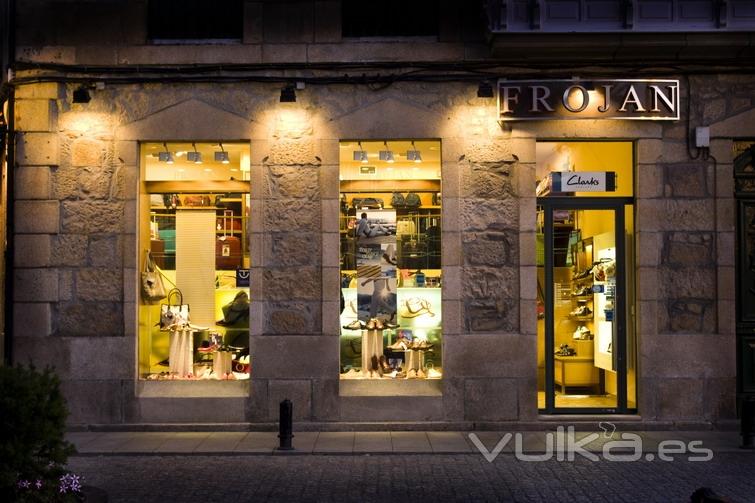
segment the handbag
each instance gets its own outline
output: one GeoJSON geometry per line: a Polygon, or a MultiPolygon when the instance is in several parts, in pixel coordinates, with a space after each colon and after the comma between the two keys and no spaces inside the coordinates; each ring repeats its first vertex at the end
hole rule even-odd
{"type": "Polygon", "coordinates": [[[249,320],[249,312],[250,304],[248,294],[244,291],[239,291],[232,301],[222,307],[223,319],[216,322],[216,324],[223,326],[230,326],[240,324],[245,322],[245,325],[248,326],[249,320]]]}
{"type": "Polygon", "coordinates": [[[148,250],[144,265],[144,269],[141,273],[141,288],[142,298],[145,303],[152,303],[161,300],[166,297],[166,292],[161,275],[158,271],[149,251],[148,250]]]}
{"type": "Polygon", "coordinates": [[[190,322],[189,309],[189,305],[183,303],[183,297],[181,291],[177,288],[173,288],[167,295],[168,304],[161,304],[160,317],[160,330],[167,331],[176,325],[185,325],[190,322]],[[176,300],[175,304],[173,301],[174,297],[176,300]]]}

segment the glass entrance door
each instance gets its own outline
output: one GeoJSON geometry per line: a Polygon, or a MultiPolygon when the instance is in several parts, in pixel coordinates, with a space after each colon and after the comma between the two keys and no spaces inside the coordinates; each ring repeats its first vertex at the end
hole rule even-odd
{"type": "Polygon", "coordinates": [[[542,267],[538,267],[538,287],[541,318],[538,325],[544,363],[544,376],[539,394],[539,408],[546,412],[624,412],[635,407],[634,386],[627,386],[629,340],[634,331],[628,330],[631,309],[628,305],[627,258],[627,236],[631,236],[631,210],[628,225],[624,202],[601,198],[589,200],[564,197],[539,199],[538,220],[543,237],[542,267]]]}

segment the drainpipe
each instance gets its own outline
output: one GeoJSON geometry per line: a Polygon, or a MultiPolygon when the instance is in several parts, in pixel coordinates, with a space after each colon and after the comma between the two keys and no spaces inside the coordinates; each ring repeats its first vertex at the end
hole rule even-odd
{"type": "MultiPolygon", "coordinates": [[[[6,242],[4,259],[5,265],[4,287],[5,291],[4,306],[4,348],[4,359],[6,364],[13,364],[13,346],[12,341],[13,337],[14,257],[14,220],[15,192],[14,188],[15,170],[15,90],[13,85],[9,86],[6,142],[7,146],[6,165],[6,242]]],[[[6,23],[8,42],[7,46],[8,52],[7,56],[8,68],[13,68],[15,60],[15,0],[9,0],[6,23]]],[[[7,69],[1,69],[0,71],[7,71],[7,69]]]]}

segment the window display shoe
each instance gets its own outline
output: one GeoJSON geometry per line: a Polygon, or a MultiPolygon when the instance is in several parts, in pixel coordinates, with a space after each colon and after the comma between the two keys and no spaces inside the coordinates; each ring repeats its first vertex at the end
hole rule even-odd
{"type": "Polygon", "coordinates": [[[371,371],[376,371],[381,378],[383,375],[383,371],[379,363],[378,358],[375,354],[371,358],[371,371]]]}
{"type": "Polygon", "coordinates": [[[379,366],[384,374],[390,373],[393,369],[389,366],[387,361],[386,360],[384,355],[380,355],[378,362],[379,366]]]}
{"type": "Polygon", "coordinates": [[[356,320],[342,327],[345,329],[354,330],[360,330],[365,328],[364,324],[360,321],[356,320]]]}
{"type": "Polygon", "coordinates": [[[427,378],[427,374],[425,372],[421,367],[420,369],[418,369],[416,373],[416,377],[419,378],[423,379],[427,378]]]}
{"type": "Polygon", "coordinates": [[[431,316],[435,316],[431,309],[431,305],[428,300],[421,298],[413,298],[405,301],[402,307],[403,309],[401,316],[405,318],[412,318],[427,314],[431,316]]]}
{"type": "Polygon", "coordinates": [[[374,321],[375,329],[378,330],[383,330],[384,328],[383,322],[378,318],[377,317],[374,321]]]}
{"type": "Polygon", "coordinates": [[[388,329],[396,329],[400,327],[401,326],[397,324],[389,321],[385,321],[384,323],[383,321],[383,326],[388,329]]]}
{"type": "Polygon", "coordinates": [[[417,372],[413,369],[412,369],[408,371],[407,374],[406,378],[409,379],[416,379],[417,377],[417,372]]]}
{"type": "Polygon", "coordinates": [[[407,350],[408,347],[406,342],[404,339],[400,339],[395,342],[387,347],[389,349],[397,351],[406,350],[407,350]]]}
{"type": "Polygon", "coordinates": [[[442,373],[437,370],[433,369],[435,368],[431,368],[427,370],[427,378],[430,379],[437,379],[441,378],[442,374],[442,373]]]}
{"type": "Polygon", "coordinates": [[[371,319],[367,322],[366,327],[367,330],[375,330],[376,328],[376,319],[372,318],[374,319],[371,319]]]}
{"type": "Polygon", "coordinates": [[[592,311],[589,307],[585,306],[580,306],[573,310],[570,314],[570,315],[578,317],[590,316],[592,313],[592,311]]]}

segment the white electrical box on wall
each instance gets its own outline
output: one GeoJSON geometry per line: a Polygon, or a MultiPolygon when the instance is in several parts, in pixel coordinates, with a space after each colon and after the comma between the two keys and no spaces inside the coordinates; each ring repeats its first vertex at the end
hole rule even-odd
{"type": "Polygon", "coordinates": [[[705,127],[701,126],[702,127],[696,127],[695,134],[695,146],[698,148],[708,148],[710,145],[710,128],[706,126],[705,127]]]}

